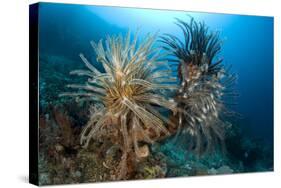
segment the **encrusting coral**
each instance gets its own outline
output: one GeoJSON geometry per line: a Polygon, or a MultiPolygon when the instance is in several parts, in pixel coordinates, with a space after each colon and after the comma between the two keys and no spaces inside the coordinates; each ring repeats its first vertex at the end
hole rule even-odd
{"type": "Polygon", "coordinates": [[[190,149],[200,154],[211,150],[219,145],[223,146],[224,134],[225,127],[231,124],[221,119],[223,116],[233,114],[226,107],[237,94],[233,91],[236,78],[236,75],[229,73],[230,69],[225,67],[223,63],[223,59],[215,59],[221,49],[221,43],[218,32],[211,32],[207,26],[203,23],[194,21],[192,17],[189,23],[177,19],[176,23],[182,31],[184,36],[184,41],[173,35],[167,34],[161,37],[160,41],[164,43],[163,48],[169,52],[171,57],[168,60],[178,66],[178,75],[181,85],[177,93],[176,100],[179,110],[175,118],[179,126],[177,136],[184,135],[188,141],[190,149]]]}
{"type": "Polygon", "coordinates": [[[159,49],[154,46],[156,35],[148,35],[139,42],[137,34],[131,41],[131,35],[129,31],[126,37],[119,36],[107,37],[104,48],[103,42],[101,39],[98,44],[91,42],[97,56],[97,62],[102,64],[104,71],[99,70],[87,60],[83,54],[79,55],[89,70],[76,70],[71,72],[71,74],[88,77],[86,83],[81,85],[77,84],[67,86],[78,90],[61,94],[61,96],[68,96],[75,97],[79,100],[88,100],[97,102],[91,109],[90,119],[81,134],[81,144],[87,147],[92,139],[97,140],[101,140],[109,137],[112,141],[113,145],[117,145],[122,153],[121,159],[118,168],[119,179],[126,179],[128,161],[136,161],[149,155],[149,149],[148,145],[161,138],[170,134],[166,126],[173,123],[159,112],[159,108],[168,109],[175,113],[177,109],[175,101],[166,95],[164,91],[178,89],[175,84],[176,79],[170,76],[171,71],[167,63],[160,60],[163,59],[159,49]]]}

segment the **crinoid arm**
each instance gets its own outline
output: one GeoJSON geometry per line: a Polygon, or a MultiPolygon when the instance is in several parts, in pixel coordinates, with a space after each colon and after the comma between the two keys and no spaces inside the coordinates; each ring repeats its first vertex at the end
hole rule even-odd
{"type": "Polygon", "coordinates": [[[192,17],[190,22],[185,22],[177,18],[176,23],[182,31],[184,36],[184,42],[174,35],[168,34],[161,37],[160,41],[164,44],[163,46],[170,54],[169,61],[177,63],[178,69],[178,73],[181,83],[177,93],[176,100],[178,104],[178,112],[175,116],[179,125],[176,139],[181,135],[187,137],[190,149],[195,151],[200,154],[219,146],[223,146],[225,127],[229,123],[224,120],[225,114],[231,114],[227,107],[228,100],[231,100],[238,95],[234,91],[234,87],[237,76],[230,73],[229,69],[225,67],[222,59],[215,58],[220,53],[222,43],[217,32],[211,32],[204,22],[196,22],[192,17]]]}
{"type": "Polygon", "coordinates": [[[93,110],[89,120],[81,134],[81,144],[86,147],[90,144],[90,141],[104,136],[115,137],[112,135],[103,135],[103,130],[107,130],[116,129],[121,136],[115,138],[116,144],[119,145],[123,153],[119,167],[122,171],[120,178],[125,178],[126,172],[124,172],[128,157],[133,153],[136,159],[142,158],[149,155],[149,150],[148,145],[156,141],[160,138],[170,135],[166,122],[172,123],[165,116],[158,112],[157,107],[175,112],[177,108],[175,101],[165,94],[166,91],[178,89],[175,78],[169,76],[172,72],[167,63],[162,61],[163,58],[158,48],[154,46],[156,35],[149,34],[140,41],[136,35],[132,40],[129,32],[124,38],[122,35],[114,36],[108,36],[104,42],[101,40],[97,43],[92,41],[91,44],[96,54],[96,60],[104,67],[104,72],[99,71],[94,65],[90,63],[84,55],[80,53],[80,57],[88,70],[75,70],[70,73],[74,75],[89,77],[85,84],[72,84],[67,86],[73,91],[61,94],[61,96],[67,96],[90,100],[102,106],[99,110],[93,110]]]}

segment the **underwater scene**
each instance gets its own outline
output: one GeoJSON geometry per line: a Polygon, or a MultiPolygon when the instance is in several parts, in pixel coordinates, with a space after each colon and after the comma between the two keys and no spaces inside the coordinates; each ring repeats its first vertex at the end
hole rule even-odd
{"type": "Polygon", "coordinates": [[[273,17],[253,16],[132,8],[46,3],[39,3],[39,162],[39,185],[65,184],[195,176],[273,171],[273,17]]]}

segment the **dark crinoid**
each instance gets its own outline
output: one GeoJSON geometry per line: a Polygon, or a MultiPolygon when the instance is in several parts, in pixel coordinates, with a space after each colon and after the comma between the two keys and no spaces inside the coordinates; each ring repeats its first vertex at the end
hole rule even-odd
{"type": "Polygon", "coordinates": [[[177,139],[182,134],[188,140],[189,148],[199,154],[201,154],[207,151],[211,151],[216,148],[223,145],[225,129],[231,124],[225,120],[225,116],[233,113],[227,109],[228,104],[232,103],[233,98],[237,95],[234,91],[234,86],[236,79],[236,75],[230,73],[230,67],[226,67],[223,63],[223,59],[216,59],[220,51],[222,43],[217,32],[211,32],[207,26],[202,22],[196,22],[192,17],[189,23],[178,19],[176,23],[182,30],[184,37],[183,41],[179,38],[170,34],[166,34],[159,40],[164,43],[163,48],[170,53],[169,63],[175,63],[178,67],[178,75],[181,85],[177,93],[176,99],[179,109],[177,115],[173,117],[178,123],[177,139]]]}

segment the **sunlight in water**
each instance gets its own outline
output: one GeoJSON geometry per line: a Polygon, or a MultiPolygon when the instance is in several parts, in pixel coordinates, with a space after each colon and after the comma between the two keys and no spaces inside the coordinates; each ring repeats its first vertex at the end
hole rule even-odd
{"type": "Polygon", "coordinates": [[[208,14],[197,13],[193,12],[185,12],[164,10],[142,9],[137,9],[106,7],[89,7],[90,10],[106,21],[112,23],[110,24],[116,25],[122,28],[130,28],[133,30],[139,28],[144,32],[148,32],[163,31],[168,32],[178,28],[174,25],[170,23],[175,23],[175,18],[183,19],[184,20],[189,19],[190,16],[198,20],[203,20],[207,18],[208,14]],[[143,25],[150,26],[148,27],[142,28],[143,25]]]}

